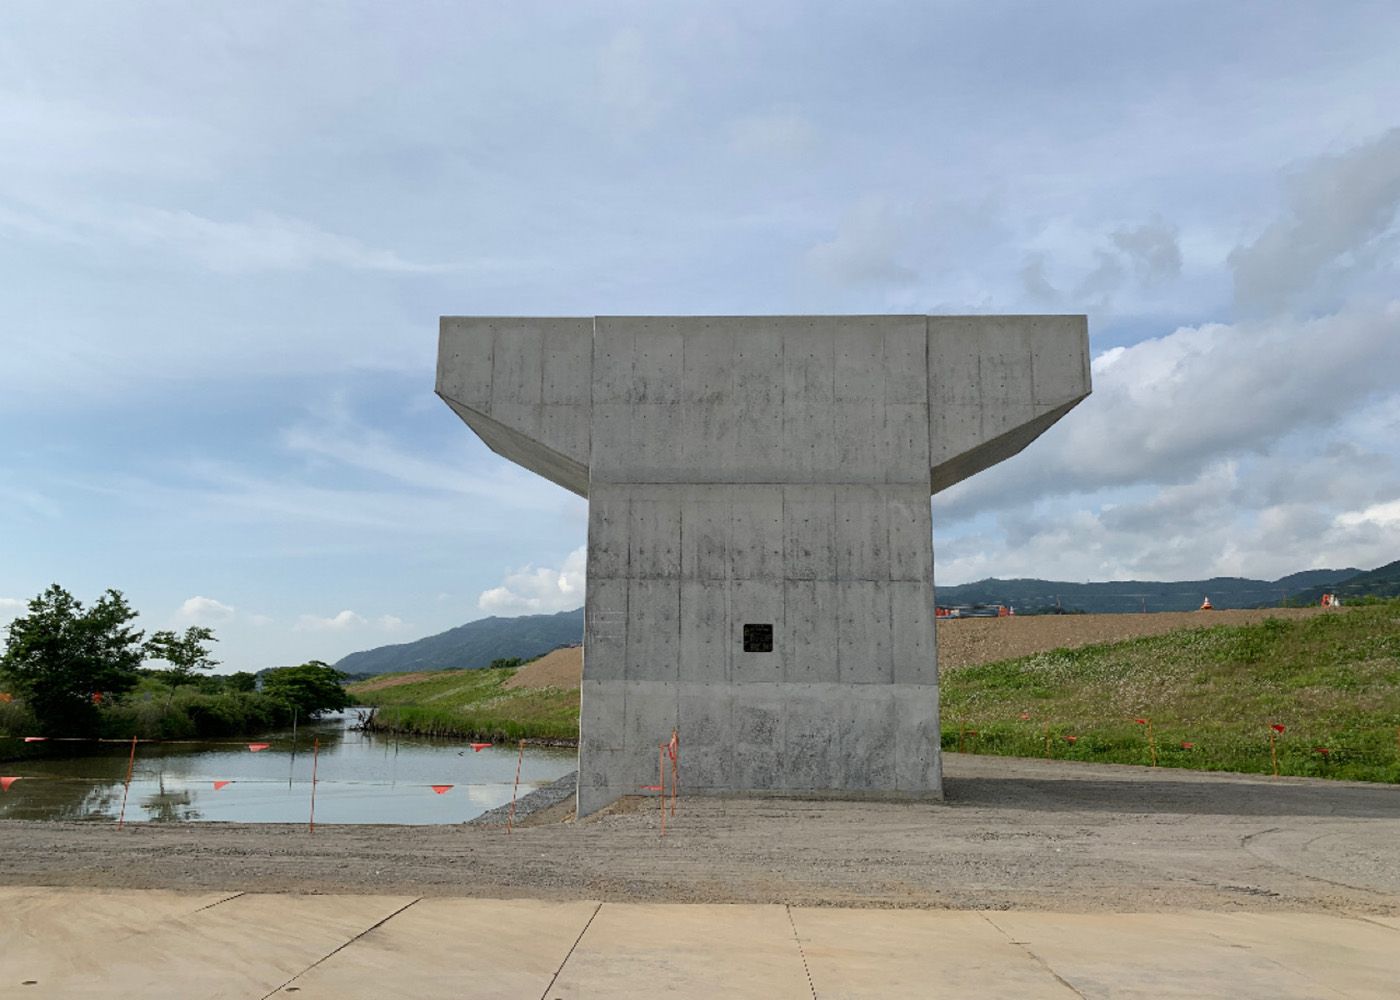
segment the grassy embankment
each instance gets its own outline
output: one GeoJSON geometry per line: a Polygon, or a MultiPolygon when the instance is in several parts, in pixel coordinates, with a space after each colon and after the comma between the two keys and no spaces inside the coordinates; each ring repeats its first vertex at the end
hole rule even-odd
{"type": "MultiPolygon", "coordinates": [[[[1020,756],[1045,756],[1048,726],[1050,755],[1060,759],[1141,764],[1150,762],[1146,727],[1133,719],[1151,718],[1159,766],[1264,773],[1270,772],[1269,727],[1272,722],[1287,727],[1277,738],[1280,773],[1400,782],[1400,600],[1299,619],[1274,619],[1250,626],[1189,629],[1153,637],[1045,653],[945,672],[942,682],[943,749],[1020,756]]],[[[578,692],[554,689],[502,689],[515,670],[457,670],[432,673],[407,683],[366,691],[375,681],[349,688],[360,703],[379,706],[380,728],[473,738],[573,740],[577,734],[578,692]]]]}
{"type": "Polygon", "coordinates": [[[1147,727],[1133,720],[1151,719],[1159,766],[1264,773],[1272,771],[1269,742],[1271,723],[1286,727],[1276,738],[1280,773],[1400,783],[1400,599],[1302,619],[1270,620],[1251,626],[1194,629],[1153,637],[1042,654],[948,672],[942,680],[942,746],[948,750],[1023,756],[1045,756],[1048,725],[1050,755],[1061,759],[1148,764],[1147,727]]]}
{"type": "Polygon", "coordinates": [[[576,741],[578,732],[579,692],[549,688],[507,690],[503,686],[519,668],[460,670],[435,671],[416,680],[377,688],[375,680],[346,688],[359,705],[376,706],[374,729],[488,740],[538,739],[565,742],[576,741]]]}

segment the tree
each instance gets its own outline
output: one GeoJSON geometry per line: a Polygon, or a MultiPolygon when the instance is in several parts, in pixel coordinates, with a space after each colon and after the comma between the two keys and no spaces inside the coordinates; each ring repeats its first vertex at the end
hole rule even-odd
{"type": "Polygon", "coordinates": [[[119,591],[109,589],[88,610],[67,591],[55,583],[28,603],[28,614],[14,619],[9,625],[5,653],[0,659],[0,671],[34,714],[44,735],[83,735],[96,729],[96,695],[122,693],[135,685],[144,655],[143,632],[129,627],[137,615],[119,591]]]}
{"type": "Polygon", "coordinates": [[[301,718],[312,718],[324,712],[342,710],[350,704],[350,697],[341,683],[345,675],[321,661],[311,661],[299,666],[270,669],[263,675],[262,693],[296,708],[301,718]]]}
{"type": "Polygon", "coordinates": [[[257,675],[248,671],[238,671],[224,678],[225,690],[237,692],[254,692],[257,687],[257,675]]]}
{"type": "Polygon", "coordinates": [[[168,662],[171,666],[164,673],[169,683],[176,686],[189,683],[195,679],[197,670],[209,670],[220,662],[213,659],[204,644],[217,641],[211,628],[200,626],[190,626],[182,636],[170,630],[157,631],[146,641],[145,649],[148,656],[168,662]]]}

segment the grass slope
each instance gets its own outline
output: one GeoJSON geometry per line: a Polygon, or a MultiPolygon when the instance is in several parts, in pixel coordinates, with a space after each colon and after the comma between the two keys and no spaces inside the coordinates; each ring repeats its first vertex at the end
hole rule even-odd
{"type": "Polygon", "coordinates": [[[347,688],[358,704],[377,707],[376,728],[425,734],[489,740],[539,739],[576,741],[578,732],[579,696],[577,691],[548,688],[506,690],[504,684],[519,668],[454,670],[431,673],[404,683],[382,686],[372,681],[347,688]]]}
{"type": "Polygon", "coordinates": [[[1400,782],[1400,600],[1299,619],[1270,619],[1258,625],[1193,629],[1149,638],[1044,653],[950,672],[942,678],[942,746],[947,750],[1043,757],[1047,750],[1057,758],[1148,764],[1147,729],[1133,719],[1151,718],[1160,765],[1260,773],[1270,772],[1269,727],[1273,722],[1287,727],[1277,740],[1280,771],[1285,774],[1400,782]]]}

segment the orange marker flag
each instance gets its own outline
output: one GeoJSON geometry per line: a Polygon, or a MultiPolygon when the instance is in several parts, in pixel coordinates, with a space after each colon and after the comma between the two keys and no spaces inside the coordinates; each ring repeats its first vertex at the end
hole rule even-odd
{"type": "Polygon", "coordinates": [[[1286,729],[1285,725],[1279,724],[1271,724],[1270,727],[1274,732],[1279,733],[1283,733],[1286,729]]]}
{"type": "Polygon", "coordinates": [[[1181,742],[1181,748],[1186,750],[1190,750],[1195,748],[1195,743],[1186,741],[1181,742]]]}
{"type": "Polygon", "coordinates": [[[663,790],[663,786],[659,785],[650,785],[646,786],[640,786],[640,789],[644,791],[659,792],[663,790]]]}
{"type": "Polygon", "coordinates": [[[212,782],[213,788],[216,791],[220,790],[232,782],[230,780],[217,780],[212,782]]]}
{"type": "Polygon", "coordinates": [[[431,789],[438,795],[442,795],[455,786],[449,784],[444,785],[430,785],[431,789]]]}
{"type": "Polygon", "coordinates": [[[0,778],[0,790],[7,792],[13,783],[21,779],[20,776],[5,776],[0,778]]]}
{"type": "Polygon", "coordinates": [[[1019,714],[1020,721],[1029,721],[1031,717],[1029,712],[1024,711],[1019,714]]]}
{"type": "Polygon", "coordinates": [[[474,752],[479,752],[484,749],[491,747],[494,744],[488,743],[480,743],[474,742],[469,744],[474,752]]]}
{"type": "Polygon", "coordinates": [[[1149,721],[1145,718],[1135,718],[1134,720],[1136,724],[1146,725],[1149,721]]]}
{"type": "Polygon", "coordinates": [[[1068,743],[1074,744],[1077,740],[1077,735],[1067,735],[1065,738],[1068,743]]]}
{"type": "Polygon", "coordinates": [[[247,746],[248,750],[252,752],[258,752],[269,748],[270,744],[266,743],[249,743],[247,746]]]}
{"type": "Polygon", "coordinates": [[[34,742],[45,741],[49,738],[40,736],[28,736],[23,738],[25,743],[34,742]]]}
{"type": "Polygon", "coordinates": [[[1330,749],[1326,747],[1316,747],[1314,751],[1324,756],[1324,757],[1330,754],[1330,749]]]}

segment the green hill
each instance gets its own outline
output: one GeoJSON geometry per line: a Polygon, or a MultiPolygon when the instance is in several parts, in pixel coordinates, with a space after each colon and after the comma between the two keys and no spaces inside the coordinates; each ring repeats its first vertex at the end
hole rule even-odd
{"type": "Polygon", "coordinates": [[[476,670],[448,670],[413,679],[393,679],[388,686],[382,680],[350,685],[348,690],[358,705],[377,707],[372,729],[495,741],[528,738],[574,743],[578,736],[579,696],[577,689],[533,688],[508,689],[503,686],[520,668],[499,668],[476,670]]]}
{"type": "Polygon", "coordinates": [[[1340,597],[1344,604],[1348,601],[1363,597],[1381,597],[1386,598],[1400,596],[1400,559],[1374,570],[1363,572],[1339,582],[1326,586],[1313,586],[1298,593],[1290,602],[1300,604],[1317,604],[1324,593],[1330,592],[1340,597]]]}
{"type": "Polygon", "coordinates": [[[1270,724],[1286,727],[1276,738],[1281,773],[1400,782],[1400,601],[1393,600],[1296,619],[1271,619],[1257,625],[1193,629],[1149,638],[1052,652],[948,672],[941,681],[943,748],[973,752],[1149,764],[1148,727],[1133,720],[1150,719],[1159,765],[1200,769],[1266,773],[1271,770],[1270,724]]]}
{"type": "Polygon", "coordinates": [[[1361,573],[1356,568],[1307,570],[1272,581],[1227,577],[1190,581],[1113,581],[1080,583],[1034,579],[991,579],[953,586],[937,586],[936,601],[943,606],[998,604],[1014,607],[1018,613],[1037,613],[1059,609],[1090,613],[1123,613],[1197,610],[1206,595],[1217,609],[1248,608],[1278,605],[1283,599],[1294,599],[1301,589],[1324,585],[1330,588],[1361,573]]]}
{"type": "Polygon", "coordinates": [[[581,643],[583,636],[583,608],[551,615],[538,615],[509,618],[491,617],[468,623],[438,634],[407,643],[386,646],[347,655],[335,664],[336,668],[353,675],[371,675],[394,672],[488,667],[493,660],[509,658],[532,659],[560,646],[581,643]]]}

